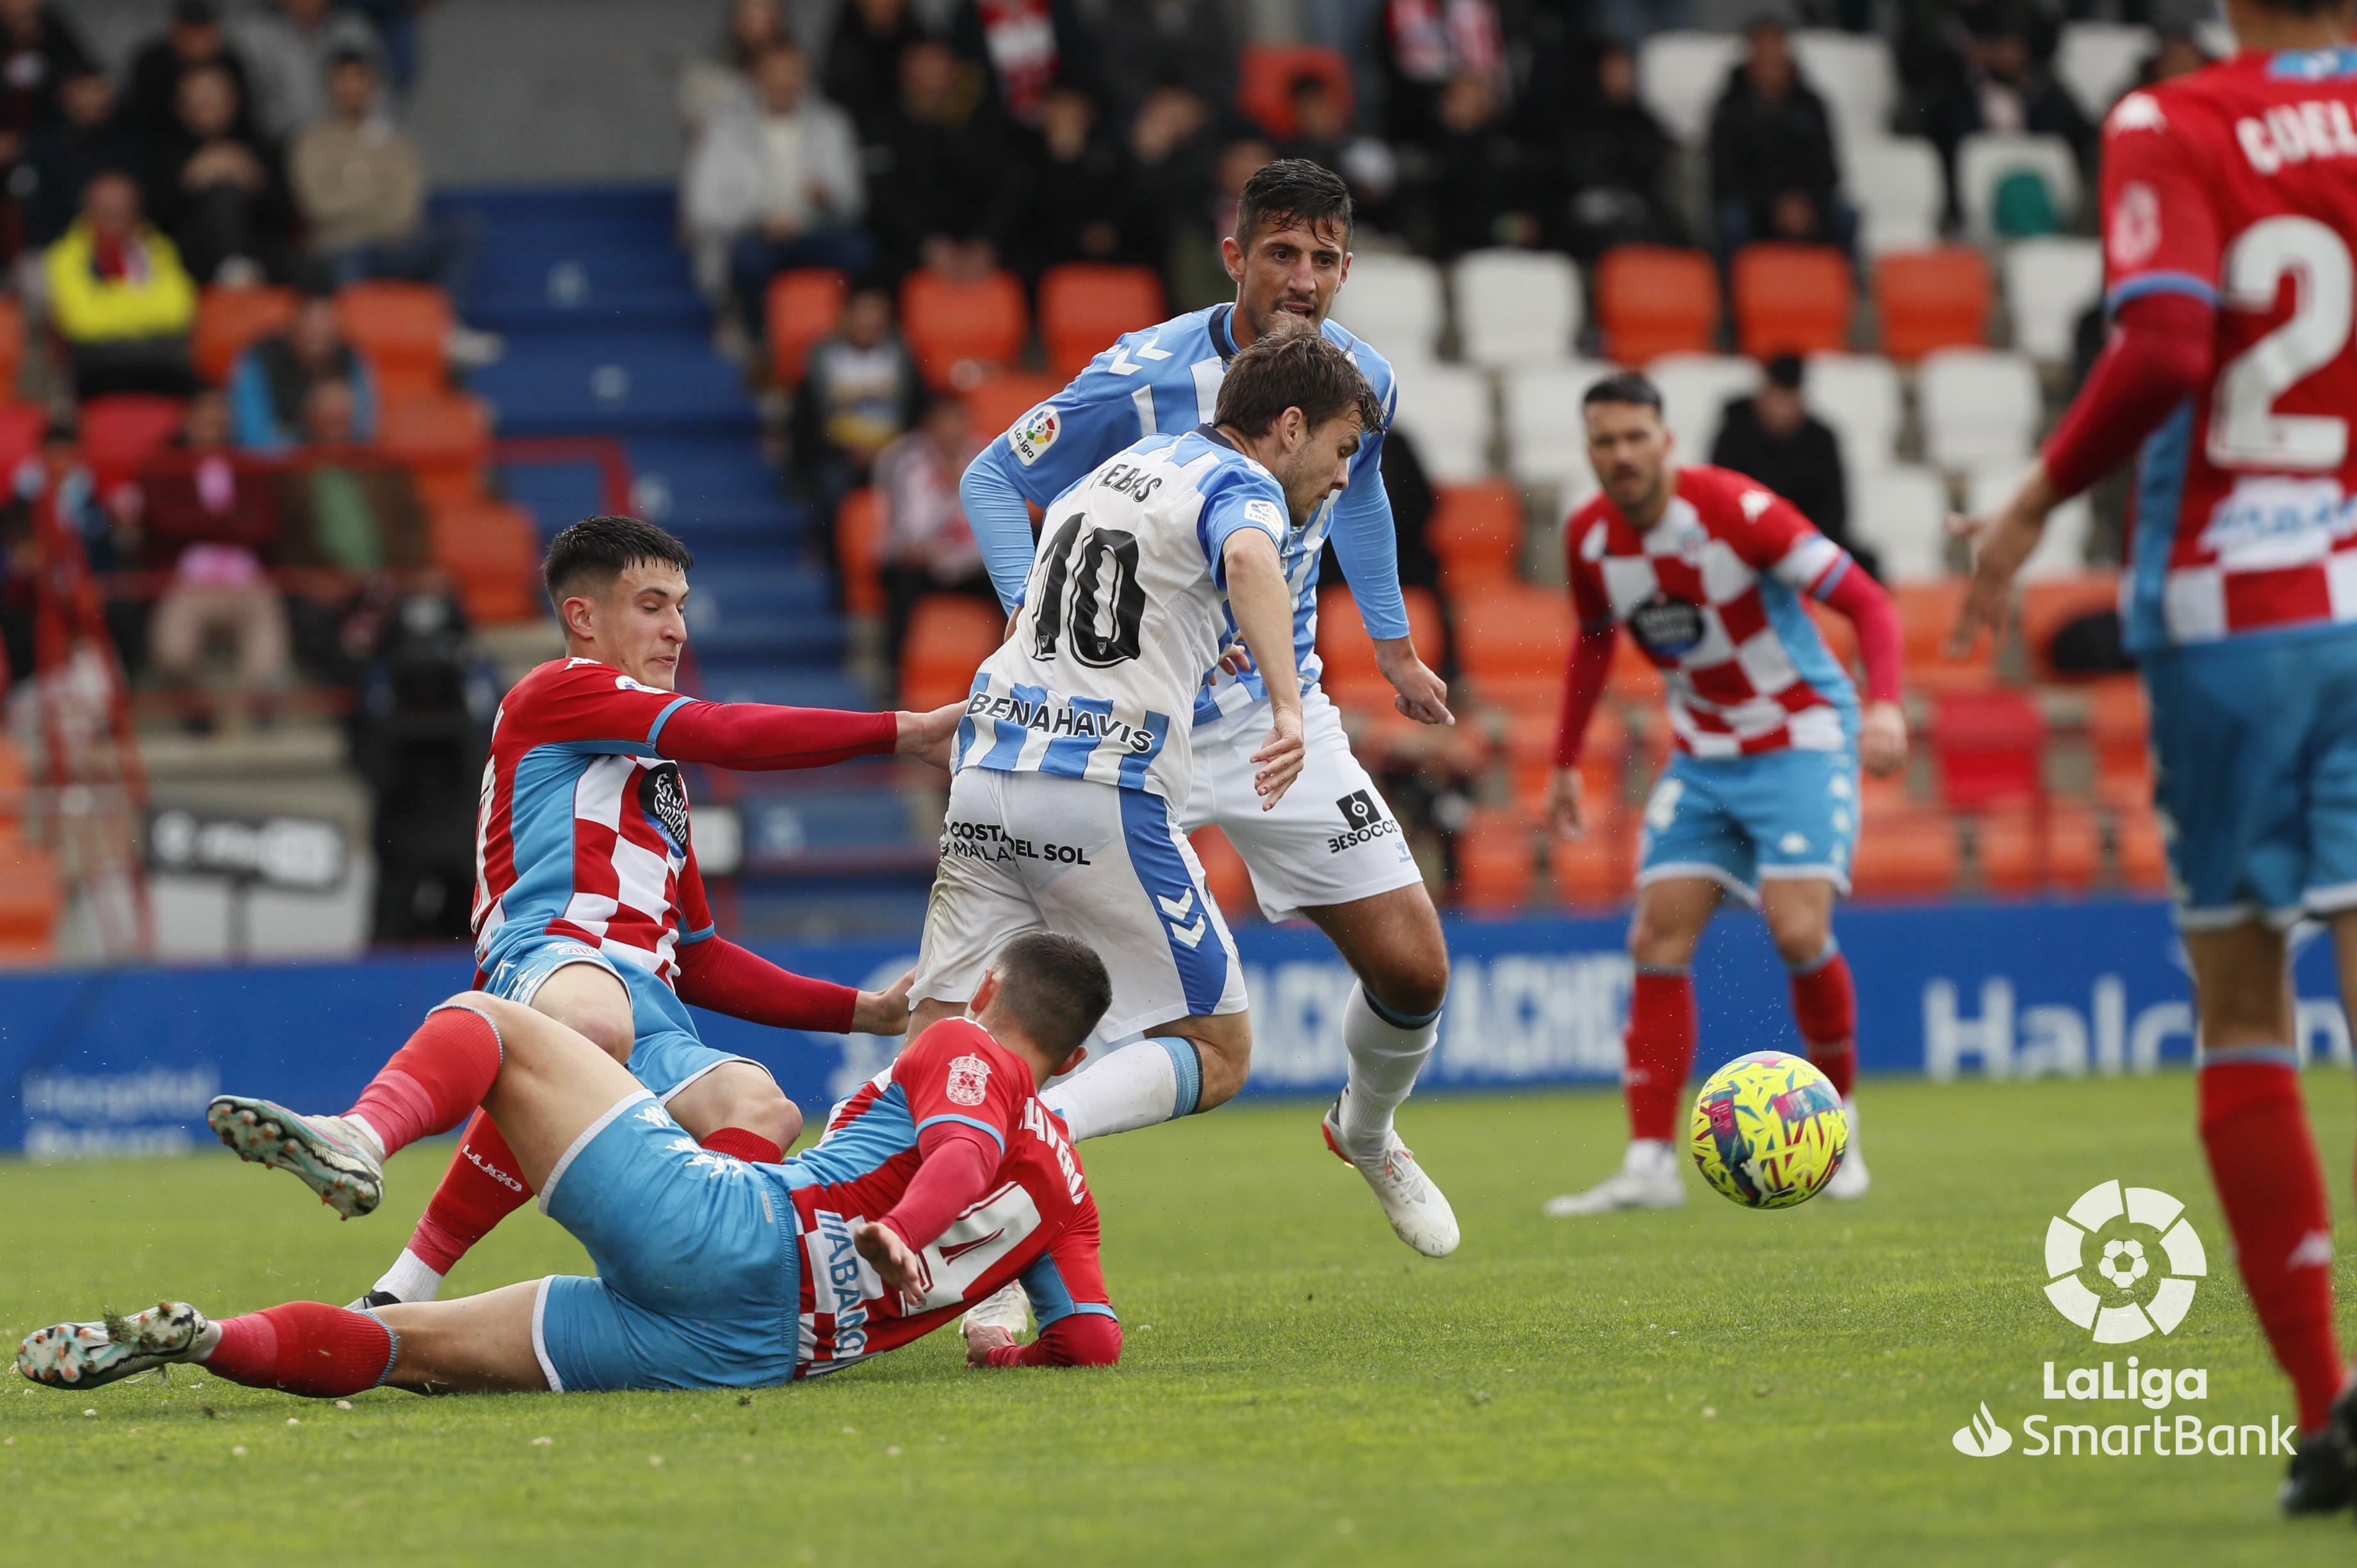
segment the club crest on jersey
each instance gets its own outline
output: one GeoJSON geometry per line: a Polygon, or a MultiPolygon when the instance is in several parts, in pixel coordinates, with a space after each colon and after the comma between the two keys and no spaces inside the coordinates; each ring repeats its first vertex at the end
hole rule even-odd
{"type": "Polygon", "coordinates": [[[640,809],[665,834],[672,854],[685,855],[690,841],[688,801],[680,770],[676,764],[667,761],[642,771],[638,791],[640,809]]]}
{"type": "Polygon", "coordinates": [[[986,1060],[968,1053],[953,1058],[949,1065],[946,1094],[951,1102],[970,1107],[980,1106],[985,1101],[990,1067],[986,1060]]]}
{"type": "Polygon", "coordinates": [[[1027,467],[1034,465],[1057,441],[1060,434],[1060,414],[1052,405],[1044,403],[1035,407],[1022,417],[1007,433],[1008,445],[1019,463],[1027,467]]]}

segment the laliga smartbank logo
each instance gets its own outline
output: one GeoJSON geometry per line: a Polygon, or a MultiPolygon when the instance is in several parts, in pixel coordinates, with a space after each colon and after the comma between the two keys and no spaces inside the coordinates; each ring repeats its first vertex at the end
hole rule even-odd
{"type": "MultiPolygon", "coordinates": [[[[2100,1346],[2119,1346],[2172,1333],[2184,1322],[2208,1270],[2206,1251],[2178,1199],[2155,1188],[2126,1187],[2116,1179],[2092,1188],[2049,1224],[2044,1244],[2045,1294],[2061,1316],[2100,1346]]],[[[2196,1458],[2293,1455],[2297,1428],[2276,1416],[2261,1424],[2218,1423],[2172,1407],[2210,1399],[2208,1369],[2148,1365],[2134,1355],[2092,1366],[2041,1365],[2040,1392],[2045,1402],[2138,1406],[2135,1421],[2077,1420],[2080,1413],[2101,1418],[2103,1410],[2030,1414],[2019,1422],[2019,1438],[1982,1402],[1971,1422],[1953,1434],[1952,1445],[1965,1456],[1986,1460],[2018,1450],[2022,1457],[2196,1458]]]]}

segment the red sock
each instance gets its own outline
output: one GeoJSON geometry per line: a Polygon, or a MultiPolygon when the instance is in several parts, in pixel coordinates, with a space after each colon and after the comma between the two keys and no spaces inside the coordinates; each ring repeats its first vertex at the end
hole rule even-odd
{"type": "Polygon", "coordinates": [[[221,1339],[203,1365],[217,1375],[244,1386],[274,1389],[317,1399],[345,1396],[379,1386],[391,1370],[396,1341],[384,1325],[367,1314],[316,1302],[297,1302],[221,1321],[221,1339]]]}
{"type": "Polygon", "coordinates": [[[479,1105],[497,1077],[502,1056],[501,1043],[490,1019],[469,1008],[449,1005],[434,1010],[363,1091],[348,1114],[362,1117],[379,1136],[388,1155],[422,1137],[452,1129],[479,1105]]]}
{"type": "Polygon", "coordinates": [[[699,1141],[704,1148],[752,1163],[777,1164],[784,1159],[784,1151],[774,1142],[748,1130],[736,1127],[723,1127],[699,1141]]]}
{"type": "Polygon", "coordinates": [[[517,1159],[496,1125],[479,1110],[461,1136],[459,1148],[414,1230],[407,1250],[437,1273],[445,1274],[503,1219],[531,1199],[534,1189],[522,1178],[517,1159]]]}
{"type": "Polygon", "coordinates": [[[1845,955],[1835,947],[1807,970],[1795,970],[1791,976],[1794,1015],[1810,1060],[1823,1071],[1844,1100],[1850,1098],[1855,1078],[1856,993],[1853,975],[1845,955]]]}
{"type": "Polygon", "coordinates": [[[1688,972],[1640,969],[1634,976],[1629,1022],[1624,1040],[1626,1062],[1624,1080],[1632,1138],[1667,1142],[1676,1137],[1685,1083],[1690,1075],[1696,1048],[1697,1019],[1692,980],[1688,972]]]}
{"type": "Polygon", "coordinates": [[[2334,1337],[2331,1278],[2332,1245],[2326,1190],[2304,1109],[2297,1070],[2286,1061],[2213,1061],[2200,1071],[2201,1130],[2216,1186],[2235,1244],[2237,1261],[2253,1305],[2280,1364],[2295,1383],[2303,1432],[2321,1427],[2344,1380],[2344,1369],[2334,1337]]]}

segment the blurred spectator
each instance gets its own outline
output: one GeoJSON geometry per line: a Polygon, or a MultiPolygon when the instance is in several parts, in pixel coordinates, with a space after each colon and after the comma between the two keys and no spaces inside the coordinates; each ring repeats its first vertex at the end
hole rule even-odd
{"type": "Polygon", "coordinates": [[[1483,76],[1502,99],[1509,86],[1504,30],[1494,0],[1386,0],[1383,45],[1388,135],[1394,144],[1424,145],[1439,130],[1439,100],[1450,82],[1466,74],[1483,76]]]}
{"type": "Polygon", "coordinates": [[[1173,209],[1166,266],[1168,289],[1180,309],[1195,309],[1234,298],[1235,284],[1227,272],[1221,242],[1234,232],[1235,213],[1244,185],[1254,172],[1275,158],[1272,145],[1256,136],[1231,140],[1220,150],[1211,186],[1173,209]]]}
{"type": "Polygon", "coordinates": [[[1103,78],[1116,115],[1125,120],[1133,115],[1156,88],[1176,86],[1214,105],[1228,105],[1235,99],[1238,42],[1222,0],[1126,0],[1107,9],[1102,23],[1103,78]]]}
{"type": "Polygon", "coordinates": [[[1792,502],[1821,532],[1851,552],[1871,575],[1878,575],[1878,562],[1848,536],[1846,475],[1838,440],[1831,427],[1809,412],[1803,398],[1804,366],[1799,356],[1787,353],[1768,360],[1761,386],[1755,393],[1728,401],[1708,461],[1749,476],[1792,502]]]}
{"type": "Polygon", "coordinates": [[[994,266],[1010,228],[1015,191],[1006,177],[1006,140],[979,83],[946,45],[928,40],[908,48],[900,58],[899,94],[880,142],[868,150],[868,203],[886,265],[895,275],[921,264],[958,275],[972,275],[994,266]]]}
{"type": "Polygon", "coordinates": [[[36,0],[0,0],[0,167],[16,162],[25,154],[28,138],[37,131],[58,121],[62,111],[61,95],[67,81],[101,70],[81,38],[57,6],[36,0]]]}
{"type": "Polygon", "coordinates": [[[878,452],[915,424],[924,389],[917,366],[896,329],[891,296],[882,286],[868,283],[852,292],[834,333],[811,348],[794,408],[794,454],[822,518],[831,521],[846,493],[867,481],[878,452]]]}
{"type": "Polygon", "coordinates": [[[75,397],[82,399],[112,392],[145,392],[183,396],[194,386],[188,342],[196,307],[196,288],[170,241],[143,220],[138,188],[128,177],[110,170],[88,182],[79,219],[44,252],[42,264],[49,317],[64,346],[75,397]]]}
{"type": "Polygon", "coordinates": [[[387,76],[394,92],[406,97],[415,81],[420,59],[418,19],[435,0],[346,0],[372,25],[383,49],[387,76]]]}
{"type": "MultiPolygon", "coordinates": [[[[1952,213],[1962,205],[1954,191],[1956,154],[1964,138],[1980,132],[2052,134],[2066,140],[2083,168],[2093,168],[2095,132],[2068,91],[2053,77],[2034,48],[2029,20],[2012,5],[1977,11],[1954,35],[1958,52],[1943,90],[1927,102],[1922,112],[1925,131],[1937,145],[1948,173],[1952,213]]],[[[2023,214],[2009,220],[2000,212],[2000,227],[2008,232],[2050,231],[2068,223],[2071,214],[2023,214]]]]}
{"type": "Polygon", "coordinates": [[[237,460],[227,446],[231,420],[226,398],[208,390],[191,401],[175,450],[150,462],[136,481],[138,501],[147,537],[146,564],[171,571],[170,581],[156,602],[148,636],[149,659],[156,674],[175,688],[197,685],[209,643],[226,640],[233,650],[239,677],[231,706],[259,717],[288,680],[291,669],[289,626],[285,606],[256,551],[267,546],[276,531],[274,494],[264,478],[237,460]]]}
{"type": "Polygon", "coordinates": [[[45,429],[40,448],[22,460],[11,478],[9,506],[33,512],[46,497],[54,496],[59,521],[78,540],[91,571],[108,574],[129,566],[129,532],[102,499],[79,447],[77,428],[70,418],[51,418],[45,429]]]}
{"type": "Polygon", "coordinates": [[[881,140],[899,92],[900,58],[906,50],[927,36],[912,14],[909,0],[854,0],[837,18],[825,59],[822,81],[825,95],[852,117],[863,144],[881,140]]]}
{"type": "Polygon", "coordinates": [[[885,521],[881,572],[887,604],[887,645],[891,667],[897,671],[910,617],[919,600],[934,593],[963,595],[999,607],[959,498],[959,478],[984,444],[973,434],[964,403],[956,398],[939,398],[927,406],[919,427],[888,445],[875,461],[875,482],[885,521]]]}
{"type": "Polygon", "coordinates": [[[2181,26],[2162,30],[2153,52],[2140,64],[2136,85],[2146,88],[2203,69],[2211,63],[2210,56],[2194,32],[2181,26]]]}
{"type": "Polygon", "coordinates": [[[1397,162],[1390,147],[1376,137],[1353,134],[1343,100],[1325,75],[1307,71],[1295,79],[1288,91],[1296,121],[1293,134],[1277,145],[1278,156],[1307,159],[1342,175],[1351,187],[1356,214],[1360,221],[1387,228],[1387,205],[1398,180],[1397,162]]]}
{"type": "Polygon", "coordinates": [[[355,674],[361,695],[350,733],[353,765],[374,796],[371,838],[377,865],[372,941],[466,940],[474,874],[472,835],[479,784],[501,686],[487,661],[470,643],[461,606],[447,595],[401,593],[390,585],[375,583],[345,623],[339,655],[366,660],[355,674]]]}
{"type": "Polygon", "coordinates": [[[1798,74],[1788,30],[1780,21],[1757,22],[1749,29],[1747,56],[1733,70],[1713,113],[1709,134],[1710,180],[1719,246],[1728,255],[1745,243],[1761,240],[1831,243],[1848,248],[1855,231],[1855,215],[1842,201],[1831,118],[1824,102],[1798,74]]]}
{"type": "Polygon", "coordinates": [[[251,451],[283,454],[302,441],[304,413],[311,388],[324,381],[348,383],[353,397],[352,439],[364,444],[375,440],[378,401],[371,371],[343,335],[333,295],[316,292],[304,297],[286,330],[253,343],[232,364],[228,382],[229,407],[236,446],[251,451]]]}
{"type": "Polygon", "coordinates": [[[1200,214],[1215,181],[1222,152],[1213,134],[1215,119],[1212,106],[1198,96],[1178,88],[1162,88],[1151,94],[1130,126],[1129,148],[1137,180],[1134,207],[1144,244],[1170,274],[1170,292],[1175,301],[1194,297],[1170,262],[1188,247],[1199,248],[1200,214]]]}
{"type": "Polygon", "coordinates": [[[684,204],[688,226],[698,241],[704,274],[712,283],[724,272],[749,331],[759,336],[768,282],[779,272],[809,266],[859,271],[870,259],[872,244],[856,227],[863,201],[857,149],[849,121],[841,110],[808,89],[804,59],[797,48],[780,42],[763,50],[756,65],[756,100],[749,105],[715,122],[692,154],[686,172],[684,204]]]}
{"type": "Polygon", "coordinates": [[[256,285],[266,275],[283,275],[294,215],[277,148],[252,130],[235,79],[215,65],[186,70],[179,79],[175,120],[158,142],[158,164],[153,187],[153,212],[157,224],[173,236],[192,275],[202,283],[256,285]]]}
{"type": "Polygon", "coordinates": [[[312,384],[305,399],[303,427],[314,461],[281,474],[279,498],[285,552],[291,561],[368,574],[388,567],[414,567],[425,564],[425,515],[408,470],[351,450],[356,438],[356,397],[350,382],[324,380],[312,384]]]}
{"type": "Polygon", "coordinates": [[[1615,244],[1633,242],[1677,242],[1684,239],[1665,183],[1675,146],[1668,132],[1639,98],[1634,55],[1622,44],[1608,44],[1595,56],[1593,89],[1572,93],[1561,133],[1563,246],[1586,262],[1615,244]]]}
{"type": "MultiPolygon", "coordinates": [[[[988,65],[987,88],[993,91],[998,107],[1017,124],[1034,124],[1049,90],[1060,83],[1094,85],[1103,81],[1103,66],[1092,34],[1071,0],[974,0],[958,12],[956,43],[963,55],[988,65]]],[[[1116,14],[1152,0],[1121,0],[1103,10],[1116,14]]]]}
{"type": "MultiPolygon", "coordinates": [[[[178,116],[181,79],[192,70],[213,66],[229,73],[237,89],[240,105],[250,103],[250,86],[242,58],[230,48],[217,5],[212,0],[175,0],[165,34],[143,46],[132,59],[124,109],[151,136],[167,136],[178,116]]],[[[250,135],[254,129],[249,115],[242,108],[238,134],[250,135]]]]}
{"type": "Polygon", "coordinates": [[[1048,267],[1062,262],[1130,263],[1146,257],[1132,214],[1133,177],[1123,148],[1098,127],[1096,105],[1077,89],[1059,88],[1049,94],[1039,117],[1038,147],[1028,171],[1022,214],[1014,230],[1023,252],[1018,261],[1026,274],[1035,279],[1048,267]]]}
{"type": "Polygon", "coordinates": [[[254,114],[264,133],[283,141],[328,113],[327,81],[331,64],[338,55],[355,52],[373,56],[379,48],[374,29],[361,16],[336,9],[335,0],[268,0],[267,4],[235,17],[231,24],[232,46],[246,65],[252,80],[254,114]]]}
{"type": "Polygon", "coordinates": [[[22,186],[27,244],[37,249],[52,243],[73,221],[88,182],[102,170],[121,170],[144,184],[149,169],[148,147],[137,131],[117,111],[113,81],[101,70],[79,69],[61,83],[58,96],[61,114],[31,133],[17,179],[22,186]]]}
{"type": "Polygon", "coordinates": [[[712,55],[691,58],[682,69],[679,90],[680,111],[691,142],[720,116],[748,109],[753,102],[752,70],[761,52],[775,44],[790,42],[777,0],[737,0],[729,6],[717,47],[712,55]]]}
{"type": "Polygon", "coordinates": [[[1447,260],[1480,247],[1525,244],[1534,238],[1535,221],[1527,209],[1534,188],[1525,174],[1520,142],[1502,118],[1501,103],[1488,77],[1469,71],[1451,80],[1439,97],[1437,127],[1428,145],[1420,248],[1447,260]]]}

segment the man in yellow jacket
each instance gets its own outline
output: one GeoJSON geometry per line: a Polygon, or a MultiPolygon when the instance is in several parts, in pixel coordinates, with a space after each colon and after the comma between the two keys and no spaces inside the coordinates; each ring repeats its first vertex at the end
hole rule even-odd
{"type": "Polygon", "coordinates": [[[171,242],[143,220],[137,185],[126,175],[107,172],[92,179],[85,190],[81,217],[42,256],[50,319],[68,348],[77,399],[128,391],[186,396],[194,387],[188,342],[197,304],[196,288],[171,242]]]}

